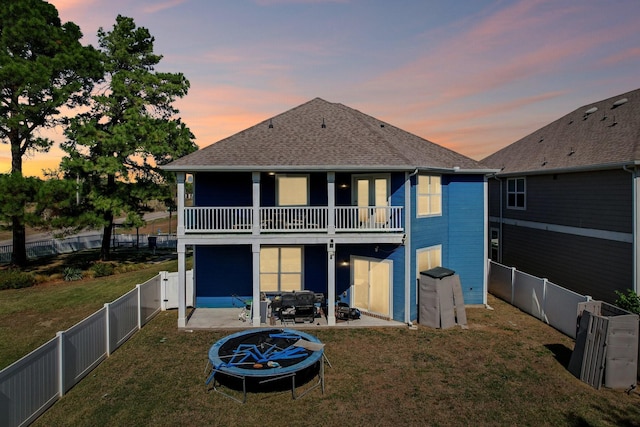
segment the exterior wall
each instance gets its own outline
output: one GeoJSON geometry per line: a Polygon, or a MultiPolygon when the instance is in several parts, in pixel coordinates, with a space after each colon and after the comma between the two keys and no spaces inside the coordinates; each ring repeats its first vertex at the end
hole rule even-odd
{"type": "Polygon", "coordinates": [[[250,245],[205,246],[200,244],[194,248],[194,263],[195,299],[196,307],[230,307],[233,302],[238,303],[232,299],[232,294],[246,297],[252,295],[252,254],[250,245]]]}
{"type": "Polygon", "coordinates": [[[194,200],[195,206],[229,207],[238,206],[252,206],[252,178],[250,173],[196,173],[194,180],[194,200]]]}
{"type": "Polygon", "coordinates": [[[449,249],[447,253],[448,266],[460,275],[465,304],[483,304],[485,289],[484,267],[486,260],[484,255],[485,247],[485,235],[486,219],[484,215],[484,180],[483,176],[453,176],[448,184],[449,226],[449,249]]]}
{"type": "Polygon", "coordinates": [[[508,225],[503,225],[503,264],[533,275],[546,278],[555,284],[585,295],[589,295],[594,299],[613,303],[617,298],[615,290],[623,291],[632,285],[632,245],[628,243],[586,237],[508,225]]]}
{"type": "Polygon", "coordinates": [[[620,169],[616,170],[592,172],[526,176],[526,210],[506,209],[506,178],[503,178],[503,214],[505,218],[517,219],[575,227],[632,233],[632,175],[620,169]]]}
{"type": "Polygon", "coordinates": [[[614,291],[633,287],[633,193],[632,175],[621,169],[614,170],[526,176],[526,210],[506,209],[506,177],[502,177],[502,227],[500,227],[500,181],[491,179],[489,197],[491,221],[489,226],[501,229],[500,243],[502,256],[497,261],[530,274],[546,278],[559,285],[583,294],[612,303],[617,299],[614,291]],[[535,227],[523,221],[535,223],[535,227]]]}
{"type": "Polygon", "coordinates": [[[480,175],[443,175],[442,180],[442,216],[416,218],[416,205],[415,201],[416,185],[415,177],[412,178],[411,232],[411,311],[411,319],[417,318],[417,297],[416,250],[442,244],[442,265],[455,271],[460,276],[465,304],[482,304],[484,300],[484,272],[485,228],[484,205],[484,177],[480,175]]]}
{"type": "MultiPolygon", "coordinates": [[[[410,221],[411,236],[407,236],[407,246],[396,244],[360,244],[355,238],[352,244],[343,243],[336,245],[336,297],[350,303],[351,293],[351,272],[349,262],[352,256],[391,260],[393,264],[392,282],[392,318],[404,322],[406,289],[409,285],[410,309],[409,318],[417,319],[417,281],[415,253],[417,249],[437,245],[442,245],[442,264],[460,274],[466,304],[479,304],[484,302],[484,177],[480,175],[443,175],[442,180],[442,215],[416,219],[416,176],[411,178],[410,199],[410,212],[403,212],[405,224],[410,221]],[[410,256],[410,273],[406,274],[405,256],[410,256]]],[[[230,306],[233,294],[248,298],[252,293],[252,252],[249,244],[224,245],[197,245],[195,251],[196,307],[230,306]]],[[[251,173],[198,173],[195,183],[195,197],[197,206],[250,206],[252,190],[251,173]]],[[[304,245],[304,289],[327,294],[327,250],[324,244],[304,245]]],[[[327,205],[326,173],[310,173],[310,204],[320,206],[327,205]]],[[[336,206],[352,205],[352,173],[336,172],[336,206]]],[[[405,187],[405,173],[390,173],[390,201],[392,206],[407,206],[405,187]]],[[[261,206],[275,205],[275,176],[262,173],[261,179],[261,206]]],[[[274,242],[270,234],[270,244],[274,242]]]]}

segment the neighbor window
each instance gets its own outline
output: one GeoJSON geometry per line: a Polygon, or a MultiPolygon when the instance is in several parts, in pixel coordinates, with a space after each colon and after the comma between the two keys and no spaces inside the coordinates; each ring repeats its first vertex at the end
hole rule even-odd
{"type": "Polygon", "coordinates": [[[526,207],[525,200],[526,202],[526,185],[525,178],[508,178],[507,181],[507,208],[514,209],[525,209],[526,207]]]}
{"type": "Polygon", "coordinates": [[[302,290],[302,247],[262,247],[260,253],[260,288],[261,292],[297,291],[302,290]]]}
{"type": "Polygon", "coordinates": [[[278,206],[304,206],[308,205],[308,175],[277,175],[277,202],[278,206]]]}
{"type": "Polygon", "coordinates": [[[421,216],[442,215],[442,198],[441,177],[433,175],[418,175],[417,194],[417,216],[421,216]]]}

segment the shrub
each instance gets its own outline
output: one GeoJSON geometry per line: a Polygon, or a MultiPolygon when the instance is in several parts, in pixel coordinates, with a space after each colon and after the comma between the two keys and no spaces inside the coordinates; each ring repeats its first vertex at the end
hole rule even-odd
{"type": "Polygon", "coordinates": [[[9,289],[17,289],[29,287],[33,286],[36,282],[35,276],[31,273],[25,272],[18,270],[8,269],[0,273],[0,290],[9,289]]]}
{"type": "Polygon", "coordinates": [[[636,314],[640,314],[640,296],[631,289],[627,289],[626,293],[615,291],[618,296],[615,305],[623,309],[636,314]]]}
{"type": "Polygon", "coordinates": [[[114,274],[114,267],[112,264],[106,263],[95,263],[91,268],[94,277],[102,277],[109,276],[113,274],[114,274]]]}
{"type": "Polygon", "coordinates": [[[78,268],[70,267],[66,267],[63,272],[64,280],[67,281],[74,281],[81,280],[82,278],[82,270],[78,268]]]}

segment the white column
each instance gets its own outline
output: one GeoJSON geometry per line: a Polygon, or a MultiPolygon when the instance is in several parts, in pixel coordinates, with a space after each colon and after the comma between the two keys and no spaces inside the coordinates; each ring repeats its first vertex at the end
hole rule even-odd
{"type": "Polygon", "coordinates": [[[260,234],[260,172],[252,172],[252,202],[253,209],[252,234],[255,235],[260,234]]]}
{"type": "Polygon", "coordinates": [[[332,235],[335,234],[335,172],[327,172],[327,186],[328,204],[327,208],[328,212],[328,221],[327,225],[328,229],[328,234],[332,235]]]}
{"type": "Polygon", "coordinates": [[[178,214],[177,222],[177,238],[184,236],[185,230],[184,226],[185,190],[185,172],[177,172],[177,216],[178,214]]]}
{"type": "Polygon", "coordinates": [[[178,240],[177,246],[178,260],[178,328],[186,328],[186,253],[186,246],[178,240]]]}
{"type": "Polygon", "coordinates": [[[258,327],[260,326],[260,243],[252,243],[252,271],[253,285],[252,308],[253,313],[252,320],[252,325],[258,327]]]}
{"type": "Polygon", "coordinates": [[[333,239],[331,239],[327,245],[327,263],[328,267],[327,274],[327,289],[328,287],[327,296],[327,321],[329,326],[334,326],[336,323],[335,311],[336,293],[336,282],[335,278],[336,274],[336,255],[335,257],[336,249],[333,239]]]}

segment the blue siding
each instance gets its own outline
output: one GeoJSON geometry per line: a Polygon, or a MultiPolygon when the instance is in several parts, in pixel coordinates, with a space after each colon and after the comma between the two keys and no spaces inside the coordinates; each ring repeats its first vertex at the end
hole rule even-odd
{"type": "Polygon", "coordinates": [[[210,307],[231,306],[231,295],[239,295],[243,296],[252,295],[252,254],[250,245],[230,245],[228,246],[196,246],[194,255],[196,268],[194,272],[196,285],[195,291],[196,301],[196,307],[210,307]]]}
{"type": "Polygon", "coordinates": [[[480,175],[442,175],[442,216],[416,218],[416,177],[412,177],[411,198],[412,196],[411,217],[411,277],[412,287],[410,307],[411,306],[411,319],[417,318],[417,297],[416,250],[437,245],[442,245],[442,265],[453,270],[460,275],[465,304],[480,304],[484,302],[483,276],[484,272],[484,203],[484,177],[480,175]]]}
{"type": "Polygon", "coordinates": [[[484,236],[485,221],[484,214],[484,180],[482,176],[462,175],[448,183],[449,195],[449,236],[448,267],[460,275],[463,291],[465,304],[480,304],[484,302],[483,276],[485,259],[484,254],[485,247],[484,236]]]}
{"type": "Polygon", "coordinates": [[[327,270],[328,266],[327,261],[327,249],[325,245],[315,245],[311,246],[305,246],[303,258],[304,258],[304,289],[326,294],[327,292],[327,270]]]}
{"type": "Polygon", "coordinates": [[[252,206],[252,178],[250,173],[199,173],[195,175],[194,186],[194,200],[197,206],[216,206],[221,207],[248,206],[252,206]]]}

